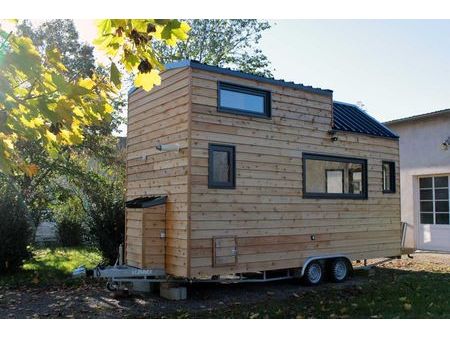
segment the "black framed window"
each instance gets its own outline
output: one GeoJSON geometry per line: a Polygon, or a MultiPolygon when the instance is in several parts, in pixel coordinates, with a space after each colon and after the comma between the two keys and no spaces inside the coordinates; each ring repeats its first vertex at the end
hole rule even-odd
{"type": "Polygon", "coordinates": [[[208,159],[208,188],[235,189],[236,164],[235,161],[235,147],[230,145],[213,144],[209,144],[208,159]]]}
{"type": "Polygon", "coordinates": [[[218,110],[224,112],[262,117],[267,118],[271,118],[271,92],[264,90],[251,88],[239,85],[221,82],[218,82],[218,110]]]}
{"type": "Polygon", "coordinates": [[[396,189],[395,188],[396,184],[395,171],[395,162],[387,161],[383,161],[382,164],[382,169],[383,189],[383,193],[395,193],[396,189]]]}
{"type": "Polygon", "coordinates": [[[363,159],[316,154],[303,153],[303,197],[308,198],[367,199],[367,160],[363,159]]]}

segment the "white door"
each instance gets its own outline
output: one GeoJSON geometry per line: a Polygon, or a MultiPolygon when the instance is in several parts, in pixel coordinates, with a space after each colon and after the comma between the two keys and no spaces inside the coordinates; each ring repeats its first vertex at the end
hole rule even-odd
{"type": "Polygon", "coordinates": [[[418,238],[417,249],[424,250],[450,251],[450,213],[449,190],[450,175],[437,175],[435,176],[419,177],[419,216],[418,238]]]}

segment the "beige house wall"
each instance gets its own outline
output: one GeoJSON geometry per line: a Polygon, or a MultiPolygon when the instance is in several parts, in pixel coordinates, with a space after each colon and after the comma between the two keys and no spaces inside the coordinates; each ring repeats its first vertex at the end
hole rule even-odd
{"type": "Polygon", "coordinates": [[[402,221],[407,222],[411,230],[408,234],[407,242],[408,246],[415,246],[419,249],[428,250],[450,251],[450,225],[438,225],[432,226],[419,224],[419,210],[418,177],[429,175],[450,175],[450,150],[442,150],[441,145],[450,135],[450,111],[449,113],[410,120],[387,123],[386,125],[400,136],[400,174],[401,196],[401,215],[402,221]]]}

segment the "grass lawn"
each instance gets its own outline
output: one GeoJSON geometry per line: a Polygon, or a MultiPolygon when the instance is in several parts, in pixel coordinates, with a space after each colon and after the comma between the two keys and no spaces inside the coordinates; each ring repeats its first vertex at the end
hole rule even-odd
{"type": "Polygon", "coordinates": [[[93,268],[99,264],[102,260],[101,254],[98,250],[93,248],[80,247],[68,248],[57,247],[53,248],[41,248],[32,250],[32,258],[24,263],[22,270],[14,274],[0,276],[0,286],[13,286],[27,284],[46,285],[64,282],[71,282],[66,278],[70,276],[72,271],[79,266],[83,265],[87,268],[93,268]]]}
{"type": "Polygon", "coordinates": [[[376,269],[376,275],[369,278],[366,284],[339,288],[333,287],[333,284],[325,285],[307,292],[295,294],[290,298],[282,300],[273,300],[250,305],[233,305],[224,309],[202,312],[196,314],[180,313],[172,316],[180,318],[450,318],[450,266],[440,266],[424,263],[414,263],[416,270],[409,271],[387,267],[376,269]]]}

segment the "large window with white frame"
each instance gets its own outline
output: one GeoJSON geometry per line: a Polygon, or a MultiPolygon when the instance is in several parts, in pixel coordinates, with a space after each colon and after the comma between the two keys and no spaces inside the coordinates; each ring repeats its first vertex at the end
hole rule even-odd
{"type": "Polygon", "coordinates": [[[450,224],[450,215],[449,192],[449,176],[433,176],[431,177],[423,177],[419,178],[419,188],[420,210],[420,224],[450,224]]]}

